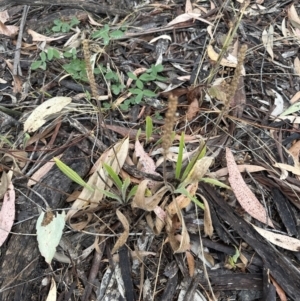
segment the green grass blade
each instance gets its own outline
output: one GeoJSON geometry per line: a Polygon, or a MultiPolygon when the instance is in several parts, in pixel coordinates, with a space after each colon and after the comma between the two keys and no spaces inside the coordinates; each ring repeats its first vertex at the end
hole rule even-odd
{"type": "Polygon", "coordinates": [[[92,191],[94,191],[94,189],[89,185],[73,170],[59,159],[55,157],[53,159],[55,162],[58,168],[69,178],[73,181],[82,186],[92,191]]]}
{"type": "Polygon", "coordinates": [[[112,179],[119,190],[120,192],[122,189],[122,182],[118,175],[117,174],[111,167],[111,166],[108,165],[104,163],[104,167],[107,172],[112,179]]]}
{"type": "Polygon", "coordinates": [[[197,206],[204,210],[205,208],[204,204],[202,203],[196,198],[189,193],[185,188],[182,187],[177,189],[173,192],[175,193],[179,193],[184,195],[194,202],[197,206]]]}
{"type": "Polygon", "coordinates": [[[125,202],[126,200],[126,193],[128,188],[130,184],[130,178],[128,177],[126,177],[122,185],[122,198],[125,202]]]}
{"type": "Polygon", "coordinates": [[[192,168],[198,159],[198,155],[195,155],[189,163],[188,165],[185,169],[183,175],[181,179],[181,182],[183,182],[186,178],[192,169],[192,168]]]}
{"type": "Polygon", "coordinates": [[[117,194],[110,192],[109,191],[98,188],[96,189],[98,190],[104,194],[106,196],[112,199],[116,200],[120,203],[122,204],[123,203],[122,200],[117,194]]]}
{"type": "Polygon", "coordinates": [[[139,128],[136,135],[136,140],[139,140],[139,136],[140,136],[142,132],[141,128],[139,128]]]}
{"type": "Polygon", "coordinates": [[[199,147],[199,149],[195,155],[193,157],[184,171],[183,175],[181,179],[182,183],[184,181],[192,169],[196,162],[198,160],[204,157],[206,153],[206,146],[202,140],[199,147]]]}
{"type": "Polygon", "coordinates": [[[199,159],[203,158],[206,154],[206,143],[202,148],[202,149],[198,157],[198,159],[199,159]]]}
{"type": "Polygon", "coordinates": [[[213,184],[211,185],[217,186],[221,188],[225,188],[231,190],[232,190],[231,187],[230,187],[223,183],[215,179],[211,178],[203,178],[200,180],[206,183],[213,184]]]}
{"type": "Polygon", "coordinates": [[[176,164],[175,177],[176,179],[180,179],[180,175],[182,167],[183,154],[184,146],[184,131],[183,133],[182,131],[180,140],[178,156],[176,164]]]}
{"type": "Polygon", "coordinates": [[[136,194],[138,187],[138,185],[135,185],[130,191],[127,197],[126,201],[127,203],[130,199],[132,197],[136,194]]]}
{"type": "Polygon", "coordinates": [[[2,141],[10,146],[14,146],[13,145],[5,136],[0,135],[0,143],[2,141]]]}
{"type": "Polygon", "coordinates": [[[148,143],[152,135],[153,129],[153,125],[152,118],[149,116],[147,116],[146,119],[146,143],[148,143]]]}

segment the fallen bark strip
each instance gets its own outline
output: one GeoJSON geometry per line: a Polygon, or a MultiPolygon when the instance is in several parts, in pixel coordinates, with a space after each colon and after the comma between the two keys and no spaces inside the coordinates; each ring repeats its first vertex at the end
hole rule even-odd
{"type": "Polygon", "coordinates": [[[264,262],[264,266],[270,270],[270,274],[274,277],[276,281],[293,300],[300,300],[300,273],[286,256],[273,247],[261,236],[255,231],[253,227],[242,218],[236,215],[233,210],[210,185],[201,183],[201,187],[209,201],[213,204],[217,211],[219,216],[231,226],[240,236],[247,243],[258,253],[264,262]]]}
{"type": "Polygon", "coordinates": [[[128,15],[128,11],[121,9],[116,8],[112,6],[100,3],[90,2],[83,0],[50,0],[52,1],[46,0],[0,0],[0,10],[3,10],[10,6],[18,5],[43,6],[58,5],[67,7],[78,8],[98,14],[113,15],[126,16],[128,15]]]}

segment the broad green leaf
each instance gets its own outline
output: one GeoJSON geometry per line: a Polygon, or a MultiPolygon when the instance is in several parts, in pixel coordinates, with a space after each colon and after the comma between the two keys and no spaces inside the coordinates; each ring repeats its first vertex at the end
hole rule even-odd
{"type": "Polygon", "coordinates": [[[92,34],[92,38],[94,38],[94,39],[102,37],[102,39],[104,35],[108,37],[109,26],[106,23],[104,27],[104,28],[101,29],[97,31],[92,34]]]}
{"type": "Polygon", "coordinates": [[[130,88],[129,91],[130,92],[133,94],[140,94],[143,92],[139,89],[135,88],[130,88]]]}
{"type": "Polygon", "coordinates": [[[136,86],[140,89],[142,90],[144,87],[144,85],[142,81],[138,79],[136,82],[136,86]]]}
{"type": "Polygon", "coordinates": [[[153,91],[145,89],[143,92],[144,95],[148,97],[155,97],[156,95],[157,94],[153,92],[153,91]]]}
{"type": "Polygon", "coordinates": [[[46,66],[46,62],[42,62],[41,66],[40,67],[41,69],[46,70],[47,64],[46,66]]]}
{"type": "Polygon", "coordinates": [[[128,75],[127,76],[132,79],[135,80],[137,80],[138,79],[136,75],[134,73],[130,72],[126,74],[128,75]]]}
{"type": "Polygon", "coordinates": [[[46,54],[44,51],[39,54],[41,58],[41,59],[44,63],[46,60],[46,54]]]}
{"type": "Polygon", "coordinates": [[[115,79],[116,75],[113,71],[110,70],[106,73],[105,78],[108,80],[115,79]]]}
{"type": "Polygon", "coordinates": [[[177,158],[175,174],[175,178],[179,180],[180,179],[180,175],[182,167],[183,152],[184,148],[184,132],[182,132],[181,135],[179,147],[178,158],[177,158]]]}
{"type": "Polygon", "coordinates": [[[134,98],[128,98],[130,99],[126,99],[124,102],[125,105],[128,106],[133,103],[134,103],[134,98]]]}
{"type": "Polygon", "coordinates": [[[122,189],[122,182],[118,175],[117,176],[116,172],[111,168],[112,167],[104,163],[103,165],[105,169],[114,182],[117,187],[121,192],[122,189]]]}
{"type": "Polygon", "coordinates": [[[48,48],[47,53],[47,57],[50,62],[53,58],[53,48],[48,48]]]}
{"type": "Polygon", "coordinates": [[[42,61],[38,60],[40,61],[36,61],[31,64],[31,69],[34,70],[38,69],[41,65],[42,63],[42,61]]]}
{"type": "Polygon", "coordinates": [[[127,104],[123,103],[121,104],[120,105],[120,109],[124,111],[128,111],[129,107],[127,104]]]}
{"type": "Polygon", "coordinates": [[[151,67],[157,72],[161,72],[165,69],[164,68],[162,64],[158,64],[158,65],[151,67]]]}
{"type": "Polygon", "coordinates": [[[94,74],[97,75],[101,73],[102,73],[100,69],[98,68],[94,68],[94,74]]]}
{"type": "Polygon", "coordinates": [[[104,45],[108,45],[110,40],[110,39],[107,33],[103,33],[101,37],[102,37],[104,45]]]}
{"type": "Polygon", "coordinates": [[[159,75],[157,75],[156,78],[156,80],[161,81],[163,82],[167,80],[167,78],[159,75]]]}
{"type": "Polygon", "coordinates": [[[53,50],[53,56],[58,59],[60,58],[60,52],[56,49],[52,48],[53,50]]]}
{"type": "Polygon", "coordinates": [[[69,24],[64,22],[63,22],[61,27],[61,31],[64,33],[65,33],[69,32],[71,28],[69,24]]]}
{"type": "Polygon", "coordinates": [[[82,186],[92,191],[94,191],[94,189],[90,186],[73,170],[59,159],[55,157],[53,159],[55,162],[58,168],[69,178],[73,181],[82,186]]]}
{"type": "Polygon", "coordinates": [[[56,25],[60,25],[63,23],[58,19],[56,19],[52,22],[56,25]]]}
{"type": "Polygon", "coordinates": [[[80,21],[75,17],[73,17],[70,23],[70,26],[72,26],[80,24],[80,21]]]}
{"type": "Polygon", "coordinates": [[[65,58],[70,58],[74,55],[69,51],[65,51],[67,52],[63,52],[65,53],[63,54],[65,58]]]}
{"type": "Polygon", "coordinates": [[[116,39],[120,38],[124,36],[124,32],[120,30],[116,30],[114,31],[113,31],[110,33],[110,37],[114,39],[116,39]]]}
{"type": "Polygon", "coordinates": [[[154,69],[152,71],[151,69],[151,74],[155,79],[157,77],[157,73],[155,69],[154,69]]]}
{"type": "Polygon", "coordinates": [[[52,29],[53,32],[60,32],[61,28],[61,25],[56,25],[58,26],[53,26],[52,29]]]}
{"type": "Polygon", "coordinates": [[[46,212],[42,212],[38,219],[36,224],[37,236],[38,245],[41,255],[45,257],[45,261],[50,265],[56,251],[56,247],[57,247],[62,236],[65,223],[65,213],[63,210],[62,214],[54,214],[50,211],[46,212]]]}
{"type": "Polygon", "coordinates": [[[139,78],[141,80],[147,82],[155,80],[156,77],[154,75],[146,73],[142,74],[139,78]]]}
{"type": "Polygon", "coordinates": [[[221,188],[225,188],[231,190],[232,190],[231,187],[230,187],[223,183],[215,179],[211,178],[202,178],[201,181],[207,183],[211,184],[215,186],[217,186],[221,188]]]}
{"type": "Polygon", "coordinates": [[[121,91],[120,86],[118,85],[112,85],[112,87],[111,88],[114,95],[119,95],[121,91]]]}
{"type": "Polygon", "coordinates": [[[153,125],[152,118],[149,116],[147,116],[146,119],[146,142],[148,143],[152,135],[153,129],[153,125]]]}
{"type": "Polygon", "coordinates": [[[75,47],[73,47],[71,51],[71,53],[75,56],[77,53],[77,51],[75,47]]]}
{"type": "Polygon", "coordinates": [[[143,97],[143,92],[142,92],[136,96],[135,99],[135,103],[138,104],[140,103],[143,97]]]}

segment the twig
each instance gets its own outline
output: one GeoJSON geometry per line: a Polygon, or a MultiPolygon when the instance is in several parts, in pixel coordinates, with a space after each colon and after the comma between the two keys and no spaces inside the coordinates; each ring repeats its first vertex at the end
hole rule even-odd
{"type": "Polygon", "coordinates": [[[13,74],[14,76],[18,75],[22,76],[22,73],[20,65],[20,57],[21,47],[23,32],[24,29],[27,16],[30,6],[25,5],[24,7],[20,25],[19,30],[18,38],[17,41],[15,54],[14,61],[13,70],[13,74]]]}

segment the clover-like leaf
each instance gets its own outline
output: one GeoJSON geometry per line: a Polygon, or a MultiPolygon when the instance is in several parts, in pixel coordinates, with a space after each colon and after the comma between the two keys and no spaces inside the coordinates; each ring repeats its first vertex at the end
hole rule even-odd
{"type": "Polygon", "coordinates": [[[116,39],[120,38],[124,36],[124,32],[120,30],[114,30],[116,31],[112,31],[110,34],[110,37],[116,39]]]}
{"type": "Polygon", "coordinates": [[[144,95],[148,97],[155,97],[156,95],[157,94],[152,91],[147,89],[146,88],[143,92],[144,95]]]}
{"type": "Polygon", "coordinates": [[[39,60],[34,62],[31,64],[31,69],[34,70],[38,69],[41,65],[42,63],[43,62],[39,60]]]}
{"type": "Polygon", "coordinates": [[[53,48],[49,48],[47,52],[47,57],[50,62],[53,58],[53,48]]]}
{"type": "Polygon", "coordinates": [[[39,55],[41,59],[43,62],[46,61],[46,53],[45,52],[41,52],[39,55]]]}
{"type": "Polygon", "coordinates": [[[144,85],[142,81],[141,80],[137,80],[136,82],[136,86],[140,89],[143,89],[144,87],[144,85]]]}
{"type": "Polygon", "coordinates": [[[138,78],[141,80],[147,82],[155,80],[156,77],[152,74],[145,73],[143,74],[138,78]]]}

